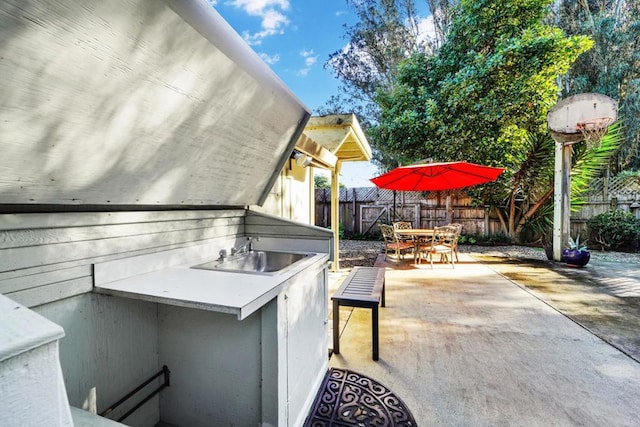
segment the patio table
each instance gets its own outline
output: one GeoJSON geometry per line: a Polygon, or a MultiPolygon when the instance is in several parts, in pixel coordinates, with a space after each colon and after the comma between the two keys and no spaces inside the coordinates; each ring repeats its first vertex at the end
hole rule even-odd
{"type": "Polygon", "coordinates": [[[429,237],[433,235],[434,229],[397,229],[395,233],[402,236],[411,237],[429,237]]]}
{"type": "Polygon", "coordinates": [[[394,231],[400,236],[413,238],[414,244],[414,262],[417,262],[419,258],[420,242],[427,238],[432,238],[435,229],[417,229],[414,228],[410,229],[398,229],[394,231]]]}

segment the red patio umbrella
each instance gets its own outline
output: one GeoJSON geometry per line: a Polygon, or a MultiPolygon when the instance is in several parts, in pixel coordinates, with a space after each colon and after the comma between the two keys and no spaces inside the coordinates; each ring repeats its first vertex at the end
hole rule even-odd
{"type": "Polygon", "coordinates": [[[447,190],[467,187],[493,181],[503,172],[505,168],[491,167],[460,161],[459,162],[429,163],[398,167],[371,180],[377,187],[387,189],[405,191],[434,191],[447,190]]]}

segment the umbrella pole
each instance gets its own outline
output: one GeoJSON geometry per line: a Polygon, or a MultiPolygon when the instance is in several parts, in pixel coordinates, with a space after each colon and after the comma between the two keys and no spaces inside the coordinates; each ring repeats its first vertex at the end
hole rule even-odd
{"type": "Polygon", "coordinates": [[[397,220],[396,211],[396,190],[393,190],[393,210],[392,223],[396,221],[397,220]]]}

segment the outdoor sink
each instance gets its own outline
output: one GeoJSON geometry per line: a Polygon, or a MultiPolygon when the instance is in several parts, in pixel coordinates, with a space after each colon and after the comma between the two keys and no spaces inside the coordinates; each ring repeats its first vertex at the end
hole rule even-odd
{"type": "Polygon", "coordinates": [[[194,266],[191,268],[219,271],[244,273],[255,274],[275,274],[293,265],[297,262],[312,255],[311,253],[297,253],[270,251],[252,251],[241,254],[232,256],[224,260],[217,260],[194,266]]]}

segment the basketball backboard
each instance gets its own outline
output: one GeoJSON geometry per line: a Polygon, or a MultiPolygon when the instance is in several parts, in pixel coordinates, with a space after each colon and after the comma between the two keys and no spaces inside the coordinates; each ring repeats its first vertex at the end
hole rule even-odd
{"type": "Polygon", "coordinates": [[[558,142],[569,144],[583,140],[583,136],[578,127],[578,123],[590,120],[607,117],[611,118],[613,123],[617,118],[618,103],[613,99],[605,95],[594,93],[582,93],[563,99],[550,109],[547,115],[547,122],[548,128],[554,139],[558,142]]]}

